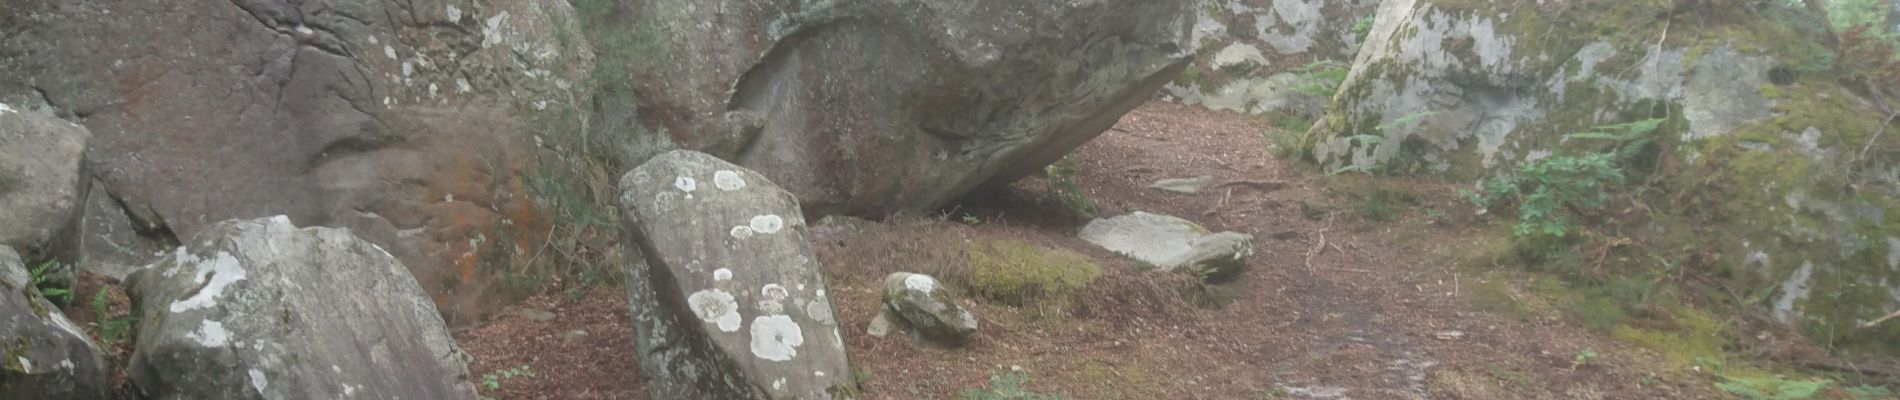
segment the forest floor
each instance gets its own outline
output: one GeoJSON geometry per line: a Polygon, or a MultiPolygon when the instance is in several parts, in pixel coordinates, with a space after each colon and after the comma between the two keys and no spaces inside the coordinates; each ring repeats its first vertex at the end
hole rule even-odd
{"type": "MultiPolygon", "coordinates": [[[[1201,287],[1188,276],[1143,270],[1132,261],[1083,242],[1075,236],[1085,222],[1059,200],[1045,177],[1028,178],[1005,192],[930,216],[907,216],[851,227],[813,223],[812,238],[827,277],[846,343],[866,399],[1019,398],[981,394],[1044,393],[1079,399],[1597,399],[1726,398],[1715,386],[1723,377],[1704,368],[1724,364],[1724,349],[1696,353],[1671,347],[1709,348],[1709,341],[1680,339],[1642,326],[1623,338],[1578,322],[1562,281],[1497,262],[1508,223],[1484,216],[1455,194],[1457,184],[1426,179],[1326,175],[1303,163],[1274,157],[1266,134],[1277,130],[1262,118],[1155,102],[1126,115],[1116,127],[1077,150],[1074,180],[1106,217],[1144,210],[1195,220],[1210,229],[1252,234],[1256,250],[1247,270],[1231,282],[1201,287]],[[876,313],[882,277],[901,270],[968,276],[967,250],[976,242],[1012,241],[1081,254],[1101,267],[1103,274],[1064,308],[1014,307],[968,297],[961,303],[978,315],[983,327],[967,348],[943,350],[902,336],[873,337],[864,330],[876,313]],[[1156,179],[1213,177],[1199,194],[1180,194],[1148,188],[1156,179]]],[[[552,288],[455,337],[472,357],[470,373],[485,397],[495,399],[646,399],[622,288],[552,288]]],[[[117,286],[92,276],[76,290],[81,300],[105,290],[97,305],[74,304],[66,312],[104,338],[106,321],[129,313],[129,303],[117,286]]],[[[131,340],[106,341],[114,363],[125,364],[131,340]]]]}
{"type": "MultiPolygon", "coordinates": [[[[1361,177],[1328,177],[1301,163],[1269,156],[1268,121],[1253,117],[1156,102],[1128,114],[1115,128],[1077,150],[1077,181],[1106,217],[1144,210],[1196,220],[1211,229],[1253,234],[1257,248],[1248,270],[1234,281],[1202,290],[1205,301],[1185,301],[1163,273],[1138,270],[1131,261],[1089,245],[1074,236],[1084,223],[1055,199],[1043,178],[1028,179],[1005,193],[932,216],[900,218],[860,229],[813,229],[847,344],[867,399],[955,398],[967,390],[1010,391],[1011,381],[1022,380],[1019,389],[1071,398],[1144,399],[1418,399],[1630,399],[1723,397],[1695,366],[1580,326],[1527,293],[1549,278],[1476,266],[1465,253],[1499,224],[1479,218],[1447,182],[1376,182],[1361,177]],[[1091,257],[1105,272],[1069,312],[1059,315],[965,299],[984,326],[966,349],[943,350],[897,335],[881,338],[866,335],[883,275],[937,254],[954,257],[969,242],[1003,239],[1065,249],[1091,257]],[[1189,196],[1150,188],[1156,179],[1213,176],[1210,188],[1189,196]]],[[[598,288],[580,295],[554,293],[533,298],[516,311],[457,336],[475,357],[472,373],[499,378],[485,393],[497,399],[645,399],[633,351],[624,294],[617,288],[598,288]],[[499,373],[524,366],[535,375],[503,379],[499,373]]]]}

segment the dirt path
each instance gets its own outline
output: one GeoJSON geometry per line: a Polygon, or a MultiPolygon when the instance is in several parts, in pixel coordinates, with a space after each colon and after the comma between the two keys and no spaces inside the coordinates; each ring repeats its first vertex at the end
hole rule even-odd
{"type": "MultiPolygon", "coordinates": [[[[1301,398],[1306,399],[1535,398],[1713,398],[1702,379],[1677,372],[1655,356],[1546,315],[1504,316],[1472,311],[1472,289],[1493,280],[1529,279],[1509,274],[1474,273],[1446,265],[1476,224],[1425,216],[1420,210],[1442,210],[1441,214],[1470,215],[1444,183],[1377,183],[1405,198],[1386,212],[1336,182],[1295,163],[1269,157],[1265,120],[1154,102],[1129,115],[1116,128],[1078,150],[1079,183],[1109,216],[1142,209],[1197,220],[1210,228],[1254,234],[1257,251],[1246,274],[1214,291],[1232,302],[1214,309],[1183,307],[1151,297],[1153,273],[1134,272],[1129,262],[1072,238],[1082,222],[1058,216],[1063,210],[1034,178],[1001,197],[958,209],[972,218],[914,219],[884,224],[876,239],[820,237],[821,256],[843,254],[825,260],[847,341],[869,398],[952,398],[965,389],[986,387],[990,378],[1019,371],[1035,379],[1028,388],[1075,398],[1301,398]],[[959,350],[932,349],[901,338],[872,338],[862,332],[876,308],[876,280],[892,267],[905,254],[929,253],[933,244],[1001,237],[1063,247],[1094,257],[1108,270],[1085,315],[1050,323],[1006,306],[969,302],[987,325],[972,346],[959,350]],[[1155,179],[1212,176],[1212,186],[1195,195],[1176,194],[1147,188],[1155,179]]],[[[471,368],[477,377],[527,365],[537,375],[500,380],[488,394],[501,399],[644,398],[632,357],[622,292],[599,288],[583,296],[540,296],[527,307],[556,314],[544,322],[513,313],[459,337],[476,358],[471,368]]]]}

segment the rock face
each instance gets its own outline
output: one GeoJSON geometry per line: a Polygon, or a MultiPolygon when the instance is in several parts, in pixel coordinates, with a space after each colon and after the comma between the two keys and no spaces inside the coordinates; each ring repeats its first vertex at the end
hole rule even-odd
{"type": "Polygon", "coordinates": [[[472,316],[503,297],[492,295],[492,279],[480,272],[511,267],[530,258],[514,249],[539,247],[548,224],[520,176],[534,165],[538,133],[554,144],[562,134],[543,124],[588,95],[578,83],[591,65],[591,51],[583,40],[563,40],[563,32],[578,32],[569,2],[556,0],[452,0],[423,2],[380,0],[195,0],[83,4],[56,0],[8,0],[0,14],[0,100],[19,110],[56,114],[86,126],[94,134],[88,159],[109,195],[154,228],[144,233],[156,239],[192,237],[220,220],[281,215],[312,225],[348,227],[402,258],[452,317],[472,316]]]}
{"type": "Polygon", "coordinates": [[[1375,0],[1326,1],[1322,0],[1215,0],[1207,2],[1197,15],[1192,41],[1196,55],[1188,70],[1163,89],[1171,100],[1212,109],[1260,114],[1286,111],[1316,119],[1326,100],[1323,87],[1336,84],[1324,76],[1329,68],[1343,68],[1356,52],[1365,32],[1361,23],[1371,16],[1379,2],[1375,0]]]}
{"type": "Polygon", "coordinates": [[[850,390],[851,372],[824,282],[807,237],[805,220],[794,197],[756,173],[699,152],[675,151],[658,156],[625,175],[620,182],[624,247],[632,261],[625,272],[640,361],[654,398],[783,399],[825,399],[850,390]]]}
{"type": "Polygon", "coordinates": [[[27,268],[17,253],[7,246],[0,246],[0,344],[4,344],[0,351],[0,398],[15,399],[106,399],[111,386],[108,370],[99,349],[82,330],[64,317],[56,305],[45,299],[33,288],[27,268]]]}
{"type": "Polygon", "coordinates": [[[1836,345],[1866,344],[1900,352],[1900,324],[1861,330],[1857,325],[1900,308],[1900,225],[1889,217],[1900,212],[1900,180],[1893,172],[1900,161],[1890,149],[1900,146],[1892,124],[1878,137],[1884,112],[1839,78],[1822,21],[1794,5],[1761,2],[1712,19],[1650,18],[1673,15],[1665,6],[1629,4],[1615,11],[1584,6],[1532,7],[1521,3],[1396,0],[1383,2],[1373,28],[1330,112],[1309,134],[1318,161],[1331,170],[1350,168],[1391,173],[1436,173],[1473,181],[1508,173],[1524,163],[1549,157],[1613,151],[1627,142],[1574,139],[1569,135],[1613,124],[1660,120],[1659,128],[1641,136],[1644,142],[1621,167],[1657,183],[1651,192],[1672,200],[1657,203],[1656,220],[1641,222],[1661,239],[1693,244],[1700,254],[1720,254],[1705,269],[1722,271],[1740,291],[1769,294],[1773,315],[1818,340],[1836,345]]]}
{"type": "Polygon", "coordinates": [[[475,399],[463,357],[428,297],[394,256],[340,228],[295,228],[286,217],[251,220],[237,220],[211,225],[161,262],[132,276],[128,290],[139,306],[138,340],[129,369],[133,382],[146,399],[400,398],[407,399],[475,399]]]}
{"type": "Polygon", "coordinates": [[[1231,279],[1246,267],[1245,259],[1252,255],[1252,235],[1232,232],[1212,233],[1202,226],[1181,218],[1143,212],[1136,212],[1128,215],[1092,221],[1081,230],[1081,238],[1100,247],[1125,255],[1154,266],[1163,271],[1173,271],[1184,267],[1205,279],[1214,280],[1231,279]]]}
{"type": "Polygon", "coordinates": [[[899,272],[890,275],[885,279],[880,318],[888,322],[896,322],[915,333],[922,338],[943,344],[960,345],[967,342],[978,328],[978,323],[973,314],[957,304],[956,299],[938,280],[928,275],[899,272]]]}
{"type": "Polygon", "coordinates": [[[54,239],[71,234],[78,221],[80,204],[85,195],[85,152],[90,133],[82,127],[37,113],[24,111],[0,102],[0,246],[10,246],[34,254],[47,253],[54,239]]]}
{"type": "Polygon", "coordinates": [[[884,0],[839,2],[787,0],[635,0],[630,7],[639,24],[656,33],[664,58],[641,73],[642,115],[650,128],[681,148],[705,151],[761,172],[796,195],[807,208],[824,213],[877,214],[890,211],[930,209],[985,185],[1000,186],[1037,171],[1108,128],[1122,115],[1146,100],[1185,66],[1195,1],[1179,0],[1013,1],[884,0]]]}

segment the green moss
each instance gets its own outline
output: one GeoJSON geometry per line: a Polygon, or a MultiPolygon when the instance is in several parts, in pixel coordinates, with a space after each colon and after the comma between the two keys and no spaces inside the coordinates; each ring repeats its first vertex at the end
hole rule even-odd
{"type": "Polygon", "coordinates": [[[1099,277],[1102,269],[1086,257],[1070,251],[1047,248],[1015,240],[989,240],[973,244],[968,251],[973,285],[976,293],[991,300],[1014,306],[1036,306],[1066,309],[1082,289],[1099,277]]]}
{"type": "Polygon", "coordinates": [[[1620,340],[1639,345],[1661,354],[1670,363],[1679,368],[1686,368],[1704,363],[1722,363],[1725,358],[1723,348],[1727,342],[1721,323],[1705,312],[1682,306],[1670,307],[1670,321],[1674,326],[1658,328],[1640,328],[1627,325],[1618,325],[1612,329],[1612,336],[1620,340]]]}

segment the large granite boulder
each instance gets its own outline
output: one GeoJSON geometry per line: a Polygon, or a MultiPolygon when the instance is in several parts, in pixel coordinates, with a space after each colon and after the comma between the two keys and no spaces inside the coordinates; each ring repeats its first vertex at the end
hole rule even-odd
{"type": "MultiPolygon", "coordinates": [[[[511,269],[533,257],[522,250],[540,248],[550,223],[521,176],[537,166],[538,138],[553,147],[571,132],[553,128],[589,97],[581,83],[591,67],[591,48],[578,36],[574,9],[561,0],[453,0],[431,1],[353,0],[194,0],[83,3],[59,0],[7,0],[0,15],[0,100],[19,110],[55,114],[86,126],[93,134],[88,159],[108,195],[150,228],[145,234],[156,242],[192,237],[220,220],[285,215],[309,225],[346,227],[387,248],[411,268],[454,320],[463,322],[505,300],[489,271],[511,269]]],[[[550,179],[572,178],[549,170],[550,179]]]]}
{"type": "Polygon", "coordinates": [[[83,127],[38,113],[23,110],[0,102],[0,246],[10,246],[34,255],[48,253],[55,239],[71,234],[78,221],[80,204],[85,195],[85,152],[90,133],[83,127]]]}
{"type": "Polygon", "coordinates": [[[1281,113],[1289,117],[1317,118],[1336,80],[1356,52],[1379,0],[1209,0],[1197,15],[1191,42],[1195,50],[1194,62],[1186,71],[1162,90],[1170,100],[1211,109],[1251,113],[1281,113]]]}
{"type": "Polygon", "coordinates": [[[799,197],[804,206],[819,213],[878,214],[889,211],[930,209],[984,186],[1000,186],[1035,172],[1107,129],[1125,113],[1144,102],[1186,65],[1195,0],[1015,1],[882,0],[833,2],[790,0],[637,0],[629,2],[631,22],[658,39],[659,59],[637,72],[642,116],[650,131],[680,147],[713,154],[761,172],[799,197]]]}
{"type": "Polygon", "coordinates": [[[0,358],[0,399],[71,399],[76,400],[105,399],[111,387],[108,371],[99,349],[84,332],[66,318],[55,305],[41,296],[33,286],[26,266],[16,252],[7,246],[0,245],[0,358]]]}
{"type": "Polygon", "coordinates": [[[1184,269],[1208,280],[1232,279],[1245,269],[1247,258],[1253,254],[1252,236],[1244,233],[1228,232],[1215,233],[1191,221],[1176,217],[1137,211],[1128,215],[1090,221],[1079,233],[1082,239],[1105,249],[1130,257],[1166,272],[1184,269]]]}
{"type": "Polygon", "coordinates": [[[1854,65],[1832,51],[1826,23],[1797,3],[1757,2],[1722,9],[1720,18],[1692,18],[1666,4],[1622,4],[1615,8],[1557,4],[1546,8],[1519,2],[1392,0],[1383,2],[1374,25],[1328,115],[1308,133],[1316,160],[1328,170],[1439,174],[1472,182],[1509,175],[1521,166],[1549,158],[1615,153],[1618,167],[1649,182],[1642,213],[1632,215],[1643,236],[1670,249],[1641,259],[1690,260],[1742,293],[1766,293],[1772,316],[1835,348],[1879,347],[1900,352],[1900,323],[1865,329],[1858,326],[1900,307],[1900,214],[1900,124],[1890,123],[1878,101],[1864,97],[1866,85],[1843,79],[1854,65]]]}
{"type": "Polygon", "coordinates": [[[235,220],[212,225],[157,264],[132,275],[128,289],[137,307],[139,332],[129,374],[143,399],[274,399],[307,398],[475,399],[462,352],[457,349],[435,307],[402,264],[391,254],[341,228],[296,228],[282,216],[255,220],[235,220]]]}
{"type": "Polygon", "coordinates": [[[851,371],[818,262],[807,239],[805,220],[794,197],[761,175],[702,153],[675,150],[656,157],[621,178],[622,238],[631,263],[626,267],[626,282],[641,364],[654,399],[826,399],[852,391],[851,371]]]}

